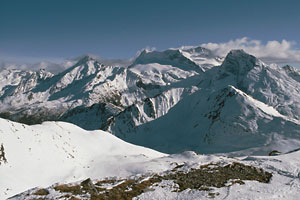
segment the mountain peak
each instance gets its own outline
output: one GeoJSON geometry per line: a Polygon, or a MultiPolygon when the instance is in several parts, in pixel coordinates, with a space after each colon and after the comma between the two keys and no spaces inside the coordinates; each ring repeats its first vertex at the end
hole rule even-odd
{"type": "Polygon", "coordinates": [[[254,56],[247,53],[243,50],[241,49],[237,49],[239,50],[231,50],[227,55],[221,67],[226,71],[236,75],[240,74],[244,74],[248,72],[256,66],[261,65],[260,61],[255,57],[254,56]]]}
{"type": "Polygon", "coordinates": [[[175,67],[177,67],[183,70],[187,70],[202,71],[202,70],[198,65],[188,58],[183,55],[180,49],[168,49],[164,51],[155,51],[143,50],[140,54],[135,60],[133,64],[133,65],[142,64],[157,63],[163,65],[171,65],[175,67]]]}
{"type": "Polygon", "coordinates": [[[91,60],[95,60],[93,57],[87,54],[88,55],[85,55],[81,58],[79,59],[78,63],[83,63],[87,62],[91,60]]]}
{"type": "Polygon", "coordinates": [[[298,70],[294,67],[290,65],[286,65],[282,67],[282,68],[288,72],[297,72],[298,70]]]}
{"type": "Polygon", "coordinates": [[[209,56],[213,55],[213,52],[210,50],[200,46],[198,47],[183,47],[180,49],[189,53],[195,53],[205,56],[209,56]]]}
{"type": "Polygon", "coordinates": [[[232,50],[228,53],[228,55],[237,56],[250,55],[247,53],[242,49],[234,49],[232,50]]]}
{"type": "Polygon", "coordinates": [[[82,55],[81,58],[80,56],[77,62],[74,66],[78,66],[84,64],[85,64],[90,61],[94,62],[98,62],[100,58],[101,57],[99,57],[95,55],[89,54],[84,54],[86,55],[82,55]]]}

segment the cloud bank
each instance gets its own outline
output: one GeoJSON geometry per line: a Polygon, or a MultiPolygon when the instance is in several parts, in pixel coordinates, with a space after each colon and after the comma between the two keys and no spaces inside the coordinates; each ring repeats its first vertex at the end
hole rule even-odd
{"type": "Polygon", "coordinates": [[[125,59],[113,59],[102,58],[101,56],[94,54],[86,54],[73,58],[69,59],[70,61],[74,61],[75,63],[84,57],[87,56],[91,57],[101,63],[108,66],[129,66],[134,60],[134,56],[133,58],[125,59]]]}
{"type": "Polygon", "coordinates": [[[31,60],[27,58],[23,60],[24,60],[24,64],[22,63],[22,58],[6,60],[8,59],[6,57],[2,58],[0,54],[0,71],[4,69],[17,69],[27,71],[37,71],[40,69],[45,69],[45,70],[54,74],[61,72],[77,63],[79,60],[88,55],[101,63],[105,65],[114,66],[128,66],[133,63],[133,59],[104,59],[97,55],[91,54],[84,54],[84,55],[73,58],[67,58],[66,60],[62,60],[40,61],[36,61],[39,59],[35,58],[31,60]]]}
{"type": "MultiPolygon", "coordinates": [[[[275,63],[280,65],[287,64],[300,68],[300,50],[296,49],[296,42],[286,40],[278,41],[269,41],[264,43],[259,40],[253,40],[245,37],[233,40],[223,43],[206,43],[199,45],[206,48],[212,50],[214,54],[222,57],[226,56],[229,51],[233,49],[242,49],[246,52],[251,54],[259,58],[268,64],[275,63]]],[[[13,69],[30,70],[35,71],[40,69],[44,69],[55,74],[56,74],[68,68],[76,63],[80,59],[84,56],[88,55],[92,57],[102,63],[106,65],[117,66],[128,66],[133,63],[134,58],[138,56],[143,49],[141,49],[134,57],[127,59],[106,59],[94,54],[87,54],[73,58],[67,58],[66,60],[60,59],[48,59],[51,61],[40,61],[46,59],[27,57],[14,57],[8,56],[4,54],[0,50],[0,71],[5,68],[6,69],[13,69]]],[[[151,51],[155,50],[155,48],[150,48],[148,47],[144,49],[151,51]]]]}
{"type": "Polygon", "coordinates": [[[300,50],[295,49],[296,42],[284,40],[280,41],[269,41],[264,44],[258,40],[251,40],[246,37],[228,41],[224,43],[207,43],[201,44],[201,46],[211,50],[217,55],[221,56],[225,56],[230,50],[235,49],[242,49],[246,52],[251,54],[259,58],[267,63],[288,64],[296,64],[300,67],[300,50]]]}
{"type": "Polygon", "coordinates": [[[58,63],[51,62],[45,61],[40,61],[42,62],[34,63],[20,64],[9,62],[1,62],[0,65],[0,71],[4,69],[17,69],[27,71],[37,71],[40,69],[44,69],[49,72],[56,74],[68,68],[74,64],[74,62],[70,61],[65,61],[58,63]]]}

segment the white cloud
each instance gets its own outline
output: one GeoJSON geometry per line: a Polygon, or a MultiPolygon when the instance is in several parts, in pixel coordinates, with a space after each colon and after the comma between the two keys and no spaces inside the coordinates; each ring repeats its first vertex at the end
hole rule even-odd
{"type": "Polygon", "coordinates": [[[58,63],[50,62],[46,61],[42,61],[40,62],[32,64],[30,63],[25,64],[21,64],[10,62],[4,62],[0,63],[0,71],[3,69],[18,69],[26,71],[30,70],[31,71],[36,71],[40,69],[44,69],[55,74],[62,71],[66,69],[74,64],[74,62],[69,61],[65,61],[58,63]]]}
{"type": "Polygon", "coordinates": [[[4,52],[0,50],[0,70],[5,69],[16,69],[36,71],[40,69],[45,69],[45,70],[53,73],[57,73],[69,67],[71,63],[70,62],[69,60],[65,60],[58,58],[44,58],[25,56],[17,56],[9,55],[4,52]]]}
{"type": "Polygon", "coordinates": [[[221,43],[209,43],[201,44],[201,46],[211,50],[216,54],[220,56],[225,56],[230,50],[235,49],[242,49],[246,52],[255,56],[261,59],[266,63],[289,64],[293,63],[300,66],[300,51],[295,48],[296,42],[284,40],[280,41],[269,41],[263,44],[260,40],[251,40],[247,37],[243,37],[235,40],[230,40],[229,42],[221,43]]]}
{"type": "MultiPolygon", "coordinates": [[[[229,51],[233,49],[242,49],[246,52],[255,56],[261,59],[267,63],[288,64],[300,68],[300,50],[295,49],[296,43],[292,41],[283,40],[281,41],[270,41],[263,43],[258,40],[253,40],[246,37],[233,40],[223,43],[206,43],[199,45],[211,50],[218,56],[226,56],[229,51]]],[[[37,70],[42,68],[55,74],[64,70],[75,64],[78,60],[85,55],[73,58],[68,58],[64,60],[60,58],[41,58],[18,56],[9,56],[0,50],[0,71],[4,68],[8,69],[37,70]]],[[[92,57],[102,63],[106,65],[119,66],[126,66],[130,65],[133,61],[135,57],[128,59],[106,59],[94,54],[85,54],[92,57]]],[[[136,57],[144,50],[150,51],[154,51],[156,49],[152,47],[147,47],[137,52],[136,57]]]]}
{"type": "Polygon", "coordinates": [[[85,56],[89,56],[103,64],[109,66],[128,66],[133,63],[134,58],[126,59],[112,59],[102,58],[101,56],[94,54],[92,54],[88,53],[90,54],[85,54],[74,58],[68,59],[71,61],[76,61],[76,62],[83,58],[85,56]]]}
{"type": "Polygon", "coordinates": [[[4,69],[18,69],[26,71],[30,70],[31,71],[36,71],[40,69],[44,69],[55,74],[61,72],[77,63],[82,58],[87,55],[105,65],[114,66],[128,66],[133,63],[133,58],[129,59],[105,59],[100,57],[100,56],[93,54],[87,54],[73,58],[68,58],[64,60],[60,59],[57,59],[49,58],[50,61],[47,61],[47,59],[36,58],[32,57],[17,57],[7,56],[0,53],[0,71],[4,69]]]}

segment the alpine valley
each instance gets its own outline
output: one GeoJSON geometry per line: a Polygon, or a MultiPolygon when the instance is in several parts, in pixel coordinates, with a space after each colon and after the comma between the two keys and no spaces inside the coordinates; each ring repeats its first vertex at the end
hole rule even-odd
{"type": "Polygon", "coordinates": [[[95,199],[226,199],[298,199],[300,186],[300,70],[288,65],[282,67],[275,64],[267,64],[242,50],[232,50],[223,58],[202,47],[184,47],[176,49],[169,49],[161,52],[144,50],[127,66],[108,66],[92,56],[84,56],[73,66],[55,75],[42,69],[38,71],[4,70],[0,72],[0,199],[95,199]]]}

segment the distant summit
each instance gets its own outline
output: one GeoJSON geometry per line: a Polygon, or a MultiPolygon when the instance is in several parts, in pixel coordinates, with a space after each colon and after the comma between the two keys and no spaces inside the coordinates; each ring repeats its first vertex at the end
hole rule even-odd
{"type": "Polygon", "coordinates": [[[242,50],[231,50],[227,55],[224,60],[224,61],[221,66],[223,68],[228,72],[229,72],[236,75],[241,75],[245,74],[251,70],[256,66],[258,66],[262,63],[257,58],[253,56],[248,54],[242,50]]]}

